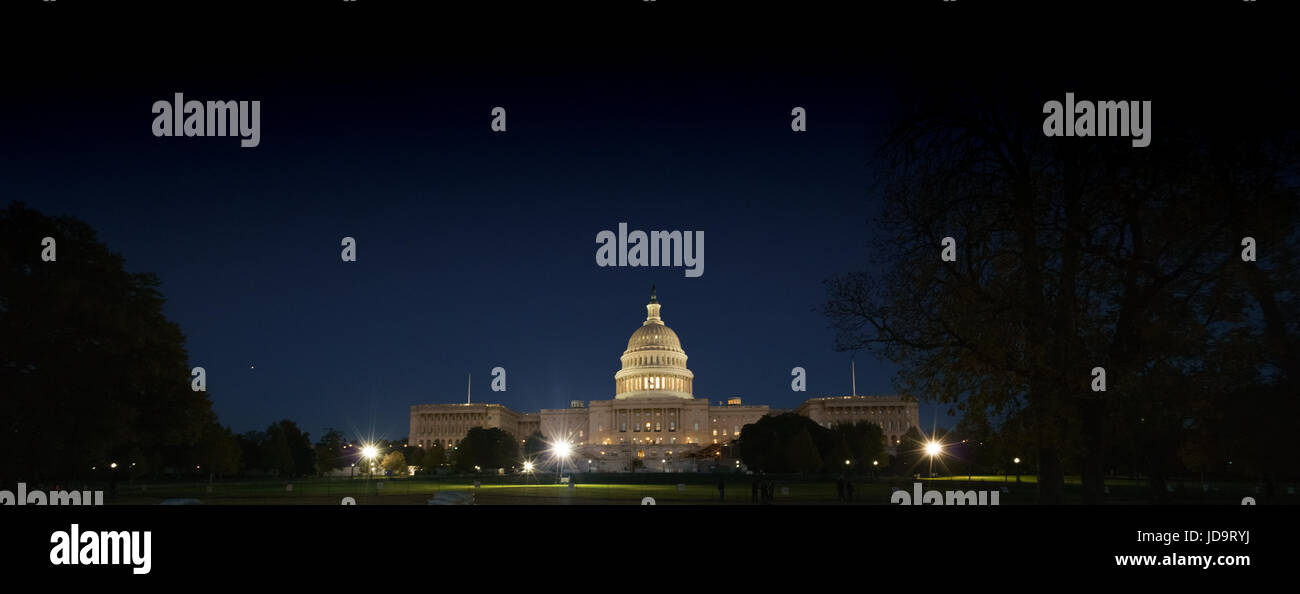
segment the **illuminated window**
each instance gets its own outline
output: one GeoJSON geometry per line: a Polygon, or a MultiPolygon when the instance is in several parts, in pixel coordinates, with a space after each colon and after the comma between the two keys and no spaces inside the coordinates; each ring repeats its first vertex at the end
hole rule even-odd
{"type": "Polygon", "coordinates": [[[675,432],[676,429],[676,425],[675,421],[670,421],[669,424],[669,432],[675,432]]]}
{"type": "Polygon", "coordinates": [[[699,430],[699,423],[694,423],[694,430],[697,431],[699,430]]]}
{"type": "MultiPolygon", "coordinates": [[[[717,436],[718,434],[718,430],[714,428],[712,432],[713,436],[717,436]]],[[[716,439],[715,442],[716,444],[716,439]]]]}

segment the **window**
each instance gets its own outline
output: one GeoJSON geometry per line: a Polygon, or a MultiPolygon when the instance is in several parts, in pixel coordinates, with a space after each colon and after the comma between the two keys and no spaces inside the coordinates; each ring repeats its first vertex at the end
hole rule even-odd
{"type": "MultiPolygon", "coordinates": [[[[713,436],[717,436],[718,434],[718,430],[714,428],[712,432],[713,436]]],[[[715,442],[716,444],[716,439],[715,442]]]]}
{"type": "Polygon", "coordinates": [[[675,421],[670,421],[669,424],[669,432],[675,432],[676,429],[676,425],[675,421]]]}
{"type": "Polygon", "coordinates": [[[694,429],[695,431],[699,431],[699,423],[697,422],[698,423],[694,423],[694,429]]]}

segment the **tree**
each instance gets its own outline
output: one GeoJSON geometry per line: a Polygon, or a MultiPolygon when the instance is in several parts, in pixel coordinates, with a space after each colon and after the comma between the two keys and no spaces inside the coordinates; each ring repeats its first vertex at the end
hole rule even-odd
{"type": "Polygon", "coordinates": [[[796,472],[813,472],[821,469],[825,461],[831,457],[836,443],[831,431],[804,416],[793,413],[785,413],[777,416],[766,415],[756,422],[745,426],[738,441],[740,456],[745,465],[756,470],[775,473],[796,472]],[[816,454],[816,464],[813,464],[810,454],[816,454]]]}
{"type": "Polygon", "coordinates": [[[447,452],[440,442],[435,442],[428,447],[424,448],[422,464],[425,470],[429,472],[434,472],[439,468],[447,464],[447,452]]]}
{"type": "Polygon", "coordinates": [[[315,452],[316,470],[317,475],[323,475],[337,469],[342,468],[348,463],[347,450],[344,449],[344,437],[342,433],[332,428],[328,428],[314,447],[315,452]]]}
{"type": "Polygon", "coordinates": [[[783,450],[784,460],[784,470],[803,473],[811,473],[820,470],[823,465],[823,459],[807,429],[800,429],[783,450]]]}
{"type": "Polygon", "coordinates": [[[190,366],[181,330],[163,315],[164,299],[154,274],[126,272],[124,259],[98,240],[93,229],[77,218],[48,216],[15,202],[0,212],[0,395],[0,484],[79,478],[114,461],[124,463],[129,455],[141,465],[182,467],[215,419],[207,392],[191,392],[190,366]],[[43,261],[43,239],[55,239],[55,261],[43,261]]]}
{"type": "Polygon", "coordinates": [[[390,472],[395,476],[401,476],[407,474],[407,462],[404,454],[400,451],[391,451],[383,457],[381,464],[382,468],[390,472]]]}
{"type": "Polygon", "coordinates": [[[534,459],[546,452],[548,446],[543,435],[538,431],[534,431],[525,441],[523,445],[523,450],[525,458],[534,459]]]}
{"type": "Polygon", "coordinates": [[[498,428],[489,428],[475,427],[470,429],[459,444],[454,461],[456,468],[463,472],[474,471],[476,466],[482,469],[508,468],[514,465],[519,457],[519,448],[515,439],[510,433],[498,428]]]}
{"type": "Polygon", "coordinates": [[[1142,152],[1110,139],[1058,142],[1041,134],[1042,113],[1019,108],[1028,90],[1001,97],[992,91],[979,101],[949,93],[902,119],[883,151],[878,191],[884,202],[874,260],[861,271],[828,278],[827,314],[836,330],[839,349],[869,349],[901,366],[902,391],[965,405],[996,418],[1018,415],[1034,441],[1041,503],[1061,503],[1064,468],[1073,465],[1083,476],[1085,502],[1101,501],[1108,439],[1137,437],[1134,447],[1158,494],[1172,468],[1169,460],[1194,426],[1217,415],[1207,403],[1231,383],[1272,383],[1258,372],[1233,365],[1230,354],[1268,343],[1283,368],[1291,364],[1285,307],[1252,320],[1231,297],[1254,285],[1261,312],[1288,285],[1282,262],[1293,262],[1296,209],[1293,130],[1275,123],[1233,121],[1231,131],[1205,122],[1205,104],[1172,107],[1162,119],[1171,123],[1159,149],[1142,152]],[[1250,229],[1273,238],[1270,266],[1241,266],[1240,242],[1250,229]],[[1107,390],[1088,390],[1093,367],[1106,370],[1107,390]],[[946,236],[956,239],[957,259],[941,260],[939,250],[946,236]]]}
{"type": "Polygon", "coordinates": [[[192,460],[194,464],[194,469],[200,474],[211,473],[219,476],[236,474],[241,470],[242,454],[239,441],[228,427],[224,427],[216,423],[215,419],[205,427],[203,433],[194,449],[192,460]]]}
{"type": "Polygon", "coordinates": [[[290,437],[280,423],[272,423],[265,432],[265,441],[261,444],[262,458],[264,465],[263,469],[281,476],[290,476],[294,475],[295,462],[293,452],[290,443],[290,437]]]}
{"type": "Polygon", "coordinates": [[[264,471],[267,467],[263,446],[267,439],[266,434],[258,431],[249,431],[235,436],[240,448],[243,463],[241,471],[264,471]]]}
{"type": "Polygon", "coordinates": [[[880,425],[866,421],[859,421],[852,424],[843,423],[832,426],[831,431],[835,445],[832,456],[825,462],[827,468],[837,468],[843,464],[843,460],[850,460],[858,470],[863,470],[874,461],[885,461],[884,435],[880,425]]]}

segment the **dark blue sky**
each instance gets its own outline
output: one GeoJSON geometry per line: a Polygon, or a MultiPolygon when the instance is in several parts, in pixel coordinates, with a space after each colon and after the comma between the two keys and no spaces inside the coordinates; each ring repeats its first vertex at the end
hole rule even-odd
{"type": "MultiPolygon", "coordinates": [[[[222,422],[241,432],[289,417],[317,436],[326,427],[392,438],[406,436],[411,404],[463,401],[466,373],[473,373],[475,398],[525,411],[611,397],[620,354],[643,319],[650,284],[658,284],[665,320],[682,338],[700,397],[793,408],[806,398],[849,392],[848,353],[837,353],[822,310],[825,277],[866,265],[876,202],[869,196],[872,154],[916,87],[940,83],[967,93],[1036,80],[1058,100],[1062,89],[1106,89],[1122,71],[1151,86],[1175,81],[1194,87],[1204,71],[1243,77],[1274,33],[1222,51],[1139,35],[1120,44],[1065,44],[1057,27],[1030,28],[995,11],[973,28],[970,11],[990,9],[950,3],[853,18],[834,9],[818,15],[767,13],[729,8],[716,15],[670,3],[603,3],[580,9],[590,21],[546,14],[553,6],[462,14],[440,8],[417,16],[381,3],[337,3],[276,15],[261,10],[235,27],[216,19],[179,23],[146,7],[109,29],[91,7],[44,7],[16,20],[40,60],[14,60],[0,111],[0,199],[87,220],[132,269],[159,275],[169,317],[181,325],[193,364],[207,368],[209,393],[222,422]],[[261,146],[241,149],[236,138],[153,138],[151,104],[177,92],[195,100],[261,100],[261,146]],[[623,221],[633,229],[704,230],[704,277],[686,279],[681,268],[597,268],[595,236],[623,221]],[[508,108],[508,133],[489,131],[492,107],[508,108]],[[509,391],[491,394],[489,370],[506,367],[509,391]],[[357,238],[359,262],[340,262],[340,239],[357,238]],[[790,132],[790,109],[808,110],[808,132],[790,132]],[[794,365],[808,369],[808,392],[789,390],[794,365]]],[[[859,355],[858,393],[892,393],[893,366],[859,355]]],[[[1166,27],[1163,11],[1151,21],[1191,39],[1196,28],[1166,27]]],[[[921,424],[931,425],[937,407],[922,405],[921,424]]],[[[1092,21],[1062,19],[1089,32],[1092,21]]],[[[1027,110],[1045,98],[1028,92],[1027,110]]],[[[1234,9],[1214,22],[1230,26],[1234,9]]]]}
{"type": "MultiPolygon", "coordinates": [[[[696,376],[696,395],[716,401],[733,397],[793,409],[807,397],[849,393],[849,354],[836,352],[821,309],[826,276],[864,266],[874,203],[867,197],[870,153],[878,144],[894,100],[884,74],[866,69],[846,77],[749,69],[676,72],[668,65],[646,64],[613,72],[579,66],[554,72],[497,70],[492,77],[448,67],[347,77],[300,74],[285,80],[269,74],[141,77],[33,92],[17,129],[32,136],[29,146],[3,155],[3,194],[43,211],[87,220],[135,271],[156,272],[168,301],[166,312],[185,332],[192,363],[207,368],[209,392],[221,420],[240,432],[290,417],[317,436],[326,426],[387,437],[405,436],[410,404],[464,401],[467,372],[474,375],[474,398],[526,411],[609,397],[627,338],[642,322],[650,284],[657,284],[666,322],[679,332],[696,376]],[[262,145],[242,150],[233,138],[152,138],[150,105],[178,91],[193,99],[261,99],[262,145]],[[704,230],[705,275],[686,279],[681,268],[602,268],[595,266],[596,234],[623,221],[632,229],[704,230]],[[508,108],[508,132],[491,133],[489,111],[498,105],[508,108]],[[358,262],[345,264],[338,256],[344,235],[358,239],[358,262]],[[808,109],[808,132],[792,133],[789,112],[794,105],[808,109]],[[491,368],[507,369],[508,392],[489,392],[491,368]],[[791,392],[791,367],[808,369],[808,392],[791,392]]],[[[858,393],[891,393],[892,367],[864,355],[858,362],[858,393]]]]}

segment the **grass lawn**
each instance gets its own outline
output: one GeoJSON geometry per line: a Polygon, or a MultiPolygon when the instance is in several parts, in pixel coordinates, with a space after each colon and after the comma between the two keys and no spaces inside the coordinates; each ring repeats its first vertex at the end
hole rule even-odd
{"type": "MultiPolygon", "coordinates": [[[[338,505],[344,497],[353,497],[360,504],[423,505],[439,492],[473,492],[477,504],[554,505],[639,504],[644,497],[654,497],[657,504],[751,505],[751,476],[728,475],[725,500],[719,501],[716,476],[684,474],[679,475],[574,476],[576,484],[541,484],[516,476],[484,476],[476,488],[471,478],[402,477],[379,480],[343,479],[238,479],[213,482],[120,483],[117,504],[153,505],[166,499],[193,498],[205,504],[264,505],[338,505]],[[680,488],[676,480],[684,481],[680,488]]],[[[1022,475],[1018,484],[1014,476],[960,475],[921,480],[927,490],[1002,490],[1001,504],[1025,504],[1036,502],[1036,476],[1022,475]]],[[[1176,501],[1191,503],[1231,503],[1246,495],[1257,496],[1254,483],[1210,483],[1203,488],[1199,482],[1175,481],[1170,483],[1176,501]]],[[[776,504],[840,504],[833,479],[777,479],[776,504]]],[[[872,481],[862,478],[854,479],[854,504],[888,504],[893,488],[911,489],[917,479],[894,477],[872,481]]],[[[1142,479],[1108,479],[1109,501],[1120,503],[1147,503],[1150,499],[1149,484],[1142,479]]],[[[1078,499],[1079,476],[1066,478],[1067,503],[1078,499]]]]}

